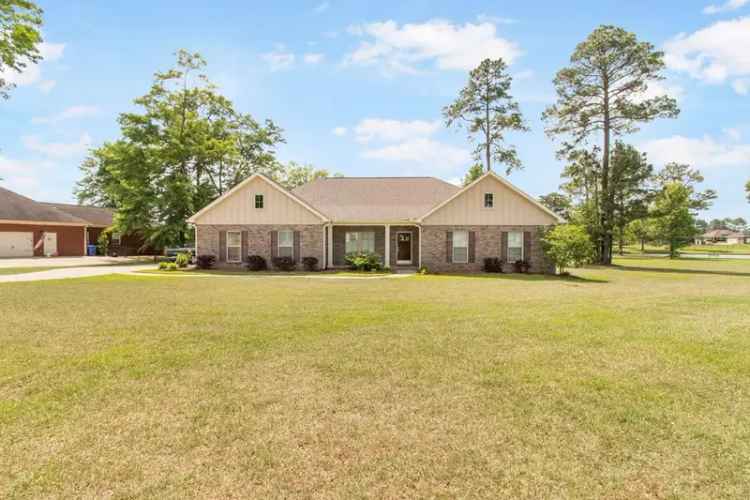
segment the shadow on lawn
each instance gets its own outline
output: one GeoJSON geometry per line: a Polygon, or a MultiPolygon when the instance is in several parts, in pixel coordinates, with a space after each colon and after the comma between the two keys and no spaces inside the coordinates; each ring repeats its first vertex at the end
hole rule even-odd
{"type": "MultiPolygon", "coordinates": [[[[671,274],[671,273],[682,274],[710,275],[729,276],[750,277],[750,272],[729,271],[715,270],[692,269],[678,268],[641,267],[639,266],[626,266],[614,265],[611,267],[613,270],[622,271],[651,272],[671,274]]],[[[695,260],[700,261],[697,259],[690,259],[695,260]]]]}
{"type": "Polygon", "coordinates": [[[512,273],[479,273],[475,274],[431,274],[434,276],[457,277],[471,279],[491,279],[513,281],[538,282],[561,281],[575,283],[608,283],[609,281],[600,277],[584,277],[570,274],[566,275],[534,274],[512,273]]]}

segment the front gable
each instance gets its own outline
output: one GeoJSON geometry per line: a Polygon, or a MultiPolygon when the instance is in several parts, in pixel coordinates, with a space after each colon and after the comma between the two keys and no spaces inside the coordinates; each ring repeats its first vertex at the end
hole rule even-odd
{"type": "Polygon", "coordinates": [[[320,224],[326,220],[324,216],[284,189],[262,175],[255,174],[220,197],[190,218],[189,222],[197,224],[210,224],[214,225],[229,224],[278,225],[289,224],[320,224]],[[263,208],[255,208],[255,195],[263,195],[263,208]]]}
{"type": "Polygon", "coordinates": [[[432,210],[420,219],[423,225],[492,225],[539,226],[555,224],[560,222],[559,218],[532,198],[492,173],[488,173],[458,193],[452,198],[432,210]],[[485,193],[493,193],[493,208],[484,208],[484,201],[485,193]]]}

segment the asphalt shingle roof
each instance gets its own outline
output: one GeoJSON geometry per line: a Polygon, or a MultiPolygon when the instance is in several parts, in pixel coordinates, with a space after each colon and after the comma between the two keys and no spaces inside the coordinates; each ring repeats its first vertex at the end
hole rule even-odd
{"type": "Polygon", "coordinates": [[[318,179],[294,189],[293,193],[335,221],[357,222],[410,221],[422,216],[431,209],[459,191],[459,187],[433,177],[332,177],[318,179]]]}
{"type": "Polygon", "coordinates": [[[67,223],[91,226],[106,227],[112,224],[112,210],[103,208],[55,203],[38,202],[4,188],[0,187],[0,221],[48,222],[57,223],[67,223]]]}

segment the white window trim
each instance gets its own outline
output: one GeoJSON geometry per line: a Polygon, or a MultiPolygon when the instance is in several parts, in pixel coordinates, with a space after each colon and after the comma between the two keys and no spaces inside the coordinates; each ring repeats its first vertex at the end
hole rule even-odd
{"type": "Polygon", "coordinates": [[[294,230],[279,230],[277,233],[277,255],[281,257],[281,248],[290,248],[291,259],[295,259],[294,250],[294,230]],[[282,245],[282,239],[280,236],[281,233],[290,233],[291,236],[290,241],[290,245],[282,245]]]}
{"type": "Polygon", "coordinates": [[[255,193],[253,197],[253,205],[255,209],[257,209],[261,210],[265,208],[265,197],[263,193],[255,193]],[[260,196],[261,198],[261,205],[263,206],[259,207],[257,205],[257,197],[260,196]]]}
{"type": "MultiPolygon", "coordinates": [[[[226,247],[225,252],[226,250],[226,262],[231,263],[236,263],[242,261],[242,236],[240,231],[226,231],[226,241],[225,243],[226,247]],[[229,234],[235,234],[239,235],[239,253],[238,251],[239,259],[237,260],[230,260],[229,255],[229,251],[230,247],[229,242],[229,234]]],[[[234,244],[231,248],[238,248],[234,244]]]]}
{"type": "Polygon", "coordinates": [[[111,244],[115,246],[120,246],[122,237],[121,233],[117,232],[113,232],[111,235],[111,244]]]}
{"type": "Polygon", "coordinates": [[[495,207],[495,203],[494,192],[486,192],[483,194],[482,201],[482,205],[483,209],[490,210],[494,209],[495,207]],[[492,206],[488,207],[487,205],[486,207],[486,196],[491,194],[492,198],[492,206]]]}
{"type": "MultiPolygon", "coordinates": [[[[523,231],[508,231],[508,238],[506,251],[506,255],[510,256],[510,252],[511,246],[511,239],[510,234],[520,234],[520,239],[521,261],[525,260],[524,250],[525,246],[525,239],[523,231]]],[[[514,262],[516,261],[511,261],[514,262]]]]}
{"type": "Polygon", "coordinates": [[[452,263],[459,264],[467,264],[469,261],[469,231],[465,230],[461,230],[459,231],[454,231],[452,239],[452,263]],[[466,247],[456,246],[456,233],[466,233],[466,247]],[[456,260],[456,248],[466,248],[466,260],[456,260]]]}

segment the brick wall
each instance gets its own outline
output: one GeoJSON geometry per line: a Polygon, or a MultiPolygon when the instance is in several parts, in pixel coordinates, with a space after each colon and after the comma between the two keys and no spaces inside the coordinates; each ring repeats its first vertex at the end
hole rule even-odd
{"type": "Polygon", "coordinates": [[[270,234],[272,231],[287,230],[300,231],[300,254],[298,258],[298,262],[305,257],[317,257],[320,269],[324,266],[325,261],[324,244],[324,226],[320,225],[198,225],[196,233],[197,249],[197,255],[209,254],[217,256],[217,266],[228,267],[240,267],[244,264],[219,262],[219,231],[248,231],[247,255],[243,255],[243,260],[249,255],[259,255],[265,258],[270,268],[271,265],[271,238],[270,234]]]}
{"type": "MultiPolygon", "coordinates": [[[[433,272],[458,273],[483,272],[483,259],[487,257],[501,257],[501,250],[502,232],[515,231],[531,232],[530,252],[525,257],[531,264],[530,273],[549,273],[554,271],[550,265],[545,260],[541,243],[539,226],[423,226],[422,231],[422,264],[433,272]],[[447,261],[446,232],[458,230],[475,231],[475,263],[455,264],[447,261]]],[[[513,266],[509,264],[504,264],[504,272],[513,272],[513,266]]]]}

